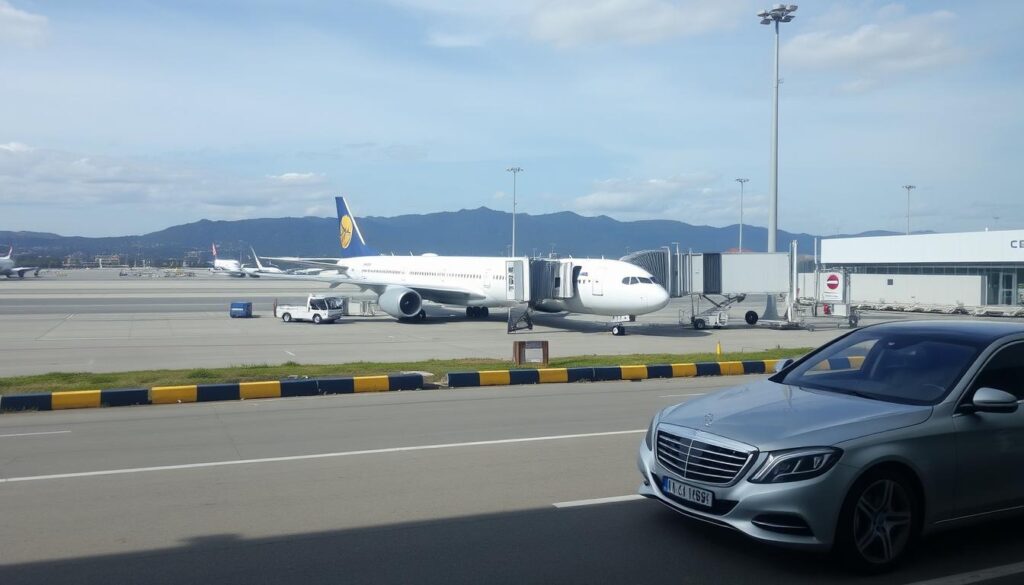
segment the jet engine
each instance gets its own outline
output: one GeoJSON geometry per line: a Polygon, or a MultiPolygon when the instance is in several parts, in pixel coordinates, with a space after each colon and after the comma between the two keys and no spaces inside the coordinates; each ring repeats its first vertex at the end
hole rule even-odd
{"type": "Polygon", "coordinates": [[[419,293],[414,290],[405,287],[397,286],[389,286],[385,290],[379,297],[378,302],[380,308],[386,313],[396,318],[410,318],[416,316],[420,311],[422,307],[422,299],[419,293]]]}

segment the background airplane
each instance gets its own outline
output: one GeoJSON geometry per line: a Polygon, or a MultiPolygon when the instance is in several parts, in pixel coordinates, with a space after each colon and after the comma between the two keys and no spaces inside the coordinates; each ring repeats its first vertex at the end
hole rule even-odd
{"type": "Polygon", "coordinates": [[[39,276],[40,267],[22,267],[16,266],[12,257],[13,251],[13,245],[11,245],[6,256],[0,257],[0,274],[9,278],[16,276],[20,278],[24,278],[25,274],[29,272],[33,272],[35,276],[39,276]]]}
{"type": "Polygon", "coordinates": [[[668,304],[668,293],[642,268],[618,260],[593,259],[531,260],[527,258],[422,255],[418,256],[382,256],[367,245],[355,219],[343,197],[336,197],[342,258],[317,258],[275,257],[269,259],[324,270],[320,275],[279,274],[274,277],[309,280],[329,283],[333,287],[346,283],[376,294],[381,310],[398,319],[426,319],[423,301],[466,307],[467,318],[482,318],[488,316],[490,308],[522,307],[525,303],[528,310],[547,312],[565,312],[609,316],[615,323],[611,330],[616,334],[625,333],[621,322],[634,320],[635,316],[659,310],[668,304]],[[549,263],[543,267],[549,274],[550,294],[543,298],[531,299],[529,289],[531,262],[549,263]]]}
{"type": "Polygon", "coordinates": [[[213,258],[213,266],[209,271],[219,274],[237,277],[245,277],[246,273],[238,260],[226,259],[219,259],[217,249],[215,243],[211,243],[211,247],[213,258]]]}
{"type": "Polygon", "coordinates": [[[260,262],[260,258],[252,247],[250,249],[257,266],[256,268],[242,266],[241,268],[244,273],[253,278],[258,278],[262,275],[267,274],[285,274],[286,272],[275,266],[269,265],[265,266],[260,262]]]}

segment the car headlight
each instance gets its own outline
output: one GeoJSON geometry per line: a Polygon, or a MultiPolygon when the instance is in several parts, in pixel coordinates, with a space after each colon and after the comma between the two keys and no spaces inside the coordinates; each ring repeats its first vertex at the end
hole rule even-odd
{"type": "Polygon", "coordinates": [[[649,450],[653,450],[653,438],[656,426],[659,418],[657,413],[652,419],[646,432],[644,439],[644,443],[649,450]]]}
{"type": "Polygon", "coordinates": [[[842,450],[832,447],[815,447],[774,452],[770,453],[766,461],[748,481],[756,483],[779,483],[797,481],[813,478],[821,475],[828,471],[840,458],[842,454],[842,450]]]}

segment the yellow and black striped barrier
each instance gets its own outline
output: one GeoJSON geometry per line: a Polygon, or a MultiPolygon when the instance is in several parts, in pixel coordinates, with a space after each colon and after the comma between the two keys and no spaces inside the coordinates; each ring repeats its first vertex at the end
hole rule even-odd
{"type": "MultiPolygon", "coordinates": [[[[748,360],[738,361],[668,364],[528,369],[458,372],[448,373],[448,387],[464,387],[576,382],[583,381],[601,381],[640,380],[654,378],[694,377],[729,375],[762,374],[773,371],[777,360],[748,360]]],[[[839,369],[838,364],[832,369],[839,369]]]]}
{"type": "Polygon", "coordinates": [[[325,378],[295,379],[236,383],[163,386],[144,388],[67,391],[63,392],[15,394],[0,396],[0,411],[51,410],[155,404],[169,404],[322,395],[423,389],[427,385],[423,374],[389,374],[387,375],[325,378]]]}

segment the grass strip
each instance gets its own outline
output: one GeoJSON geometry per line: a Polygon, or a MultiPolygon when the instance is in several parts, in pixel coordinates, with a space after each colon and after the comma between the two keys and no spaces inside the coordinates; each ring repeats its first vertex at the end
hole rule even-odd
{"type": "MultiPolygon", "coordinates": [[[[169,385],[225,383],[282,379],[290,376],[311,377],[379,375],[404,371],[428,372],[433,374],[435,383],[442,381],[448,372],[509,369],[516,367],[506,360],[475,358],[445,360],[431,360],[412,362],[357,362],[337,364],[302,364],[287,362],[279,365],[257,364],[215,368],[148,370],[109,373],[59,372],[36,375],[0,378],[0,394],[65,391],[88,389],[141,388],[169,385]]],[[[552,359],[547,367],[568,367],[697,362],[775,359],[802,355],[813,348],[779,348],[764,351],[716,354],[712,353],[668,354],[585,355],[552,359]]]]}

